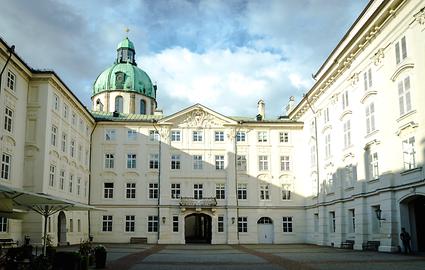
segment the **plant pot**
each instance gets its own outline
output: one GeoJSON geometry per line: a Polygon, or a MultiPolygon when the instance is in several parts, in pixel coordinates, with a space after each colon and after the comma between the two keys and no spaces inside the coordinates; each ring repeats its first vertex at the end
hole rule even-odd
{"type": "Polygon", "coordinates": [[[89,268],[89,260],[88,256],[83,256],[81,257],[80,270],[88,270],[89,268]]]}
{"type": "Polygon", "coordinates": [[[95,262],[96,268],[105,268],[106,264],[106,260],[107,252],[105,251],[96,251],[95,254],[95,262]]]}

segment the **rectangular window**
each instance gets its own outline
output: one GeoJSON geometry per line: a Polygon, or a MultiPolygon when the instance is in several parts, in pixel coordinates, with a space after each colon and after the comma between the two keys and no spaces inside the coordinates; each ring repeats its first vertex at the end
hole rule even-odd
{"type": "Polygon", "coordinates": [[[193,158],[193,169],[196,170],[202,170],[203,166],[203,164],[202,155],[194,155],[193,158]]]}
{"type": "Polygon", "coordinates": [[[135,199],[136,197],[136,183],[126,183],[126,198],[129,199],[135,199]]]}
{"type": "Polygon", "coordinates": [[[54,93],[53,102],[53,106],[54,110],[58,110],[59,108],[59,96],[55,94],[54,93]]]}
{"type": "Polygon", "coordinates": [[[269,184],[262,183],[264,184],[260,184],[260,200],[270,200],[270,188],[269,184]]]}
{"type": "Polygon", "coordinates": [[[171,158],[171,169],[174,170],[179,170],[181,168],[180,155],[172,155],[171,158]]]}
{"type": "Polygon", "coordinates": [[[335,233],[336,231],[336,224],[335,213],[336,212],[333,211],[329,212],[330,220],[330,231],[331,233],[335,233]]]}
{"type": "Polygon", "coordinates": [[[78,159],[81,163],[82,159],[82,146],[80,143],[78,146],[78,153],[77,157],[78,155],[78,159]]]}
{"type": "Polygon", "coordinates": [[[247,198],[247,184],[241,183],[243,184],[238,184],[237,189],[238,199],[241,200],[246,200],[247,198]]]}
{"type": "Polygon", "coordinates": [[[135,230],[135,216],[133,215],[126,215],[125,228],[125,232],[134,232],[135,230]]]}
{"type": "Polygon", "coordinates": [[[316,234],[319,230],[319,215],[320,214],[316,213],[314,215],[314,232],[316,232],[316,234]]]}
{"type": "Polygon", "coordinates": [[[329,114],[329,109],[328,107],[324,109],[323,114],[324,118],[324,122],[325,124],[329,122],[330,119],[329,114]]]}
{"type": "Polygon", "coordinates": [[[400,40],[395,43],[396,65],[402,62],[406,57],[407,59],[407,50],[406,39],[404,35],[400,40]]]}
{"type": "Polygon", "coordinates": [[[372,71],[370,67],[368,70],[363,73],[363,77],[364,91],[367,91],[371,89],[372,87],[372,71]]]}
{"type": "Polygon", "coordinates": [[[69,193],[72,193],[73,191],[73,184],[74,176],[75,175],[71,174],[69,176],[69,193]]]}
{"type": "Polygon", "coordinates": [[[88,185],[88,181],[86,179],[84,182],[84,197],[87,198],[88,185]]]}
{"type": "Polygon", "coordinates": [[[325,156],[326,158],[330,158],[331,156],[331,136],[329,133],[325,135],[325,156]]]}
{"type": "Polygon", "coordinates": [[[202,199],[203,197],[203,184],[194,184],[194,190],[193,188],[194,195],[194,199],[202,199]]]}
{"type": "Polygon", "coordinates": [[[74,228],[73,223],[73,219],[70,219],[69,222],[69,232],[73,232],[73,226],[74,228]]]}
{"type": "Polygon", "coordinates": [[[149,183],[149,191],[148,189],[149,195],[149,199],[157,199],[158,197],[158,192],[159,188],[158,183],[149,183]]]}
{"type": "Polygon", "coordinates": [[[62,190],[64,190],[65,173],[65,172],[66,171],[62,170],[60,172],[59,184],[59,188],[62,190]]]}
{"type": "Polygon", "coordinates": [[[7,78],[7,88],[8,88],[13,91],[15,90],[16,81],[16,77],[14,73],[9,70],[8,69],[7,78]]]}
{"type": "Polygon", "coordinates": [[[202,131],[193,131],[192,136],[192,140],[195,142],[202,142],[203,138],[203,136],[202,131]]]}
{"type": "Polygon", "coordinates": [[[369,162],[369,180],[379,179],[379,170],[378,153],[376,152],[370,152],[368,156],[369,162]]]}
{"type": "Polygon", "coordinates": [[[240,132],[237,132],[236,137],[236,141],[239,142],[245,142],[246,140],[246,132],[242,131],[238,131],[240,132]]]}
{"type": "Polygon", "coordinates": [[[76,126],[76,116],[75,112],[72,112],[72,124],[75,128],[76,126]]]}
{"type": "Polygon", "coordinates": [[[63,111],[63,118],[66,119],[68,118],[68,104],[67,106],[64,102],[63,111]]]}
{"type": "Polygon", "coordinates": [[[354,168],[352,164],[345,166],[345,171],[344,169],[345,175],[344,179],[345,181],[345,187],[353,187],[354,185],[354,168]]]}
{"type": "Polygon", "coordinates": [[[130,169],[135,169],[136,167],[136,154],[130,153],[131,154],[127,154],[127,168],[130,169]]]}
{"type": "Polygon", "coordinates": [[[328,173],[327,174],[327,180],[326,191],[329,195],[329,193],[334,193],[335,191],[335,187],[334,174],[330,172],[328,173]]]}
{"type": "Polygon", "coordinates": [[[66,152],[67,144],[67,135],[64,133],[62,133],[61,148],[62,152],[66,152]]]}
{"type": "Polygon", "coordinates": [[[70,145],[70,153],[71,157],[74,157],[75,155],[75,140],[71,140],[70,145]]]}
{"type": "Polygon", "coordinates": [[[11,165],[11,155],[10,155],[3,153],[2,157],[1,174],[1,179],[8,180],[10,179],[11,165]]]}
{"type": "Polygon", "coordinates": [[[281,156],[280,159],[281,171],[290,171],[290,157],[288,156],[281,156]]]}
{"type": "Polygon", "coordinates": [[[173,216],[173,224],[172,222],[173,228],[173,232],[178,232],[179,230],[179,217],[177,216],[173,216]]]}
{"type": "Polygon", "coordinates": [[[218,142],[223,142],[224,140],[224,132],[222,131],[215,131],[215,141],[218,142]]]}
{"type": "Polygon", "coordinates": [[[51,130],[51,144],[52,146],[56,146],[57,142],[57,134],[58,128],[54,125],[52,125],[51,130]]]}
{"type": "Polygon", "coordinates": [[[104,183],[104,198],[107,199],[112,199],[113,197],[114,187],[114,183],[110,183],[110,182],[108,183],[104,183]]]}
{"type": "Polygon", "coordinates": [[[148,216],[148,232],[158,232],[158,216],[148,216]]]}
{"type": "Polygon", "coordinates": [[[257,132],[257,138],[258,142],[267,142],[268,140],[268,133],[265,131],[261,131],[257,132]]]}
{"type": "Polygon", "coordinates": [[[218,170],[224,170],[224,156],[222,155],[216,155],[215,158],[215,169],[218,170]]]}
{"type": "Polygon", "coordinates": [[[291,217],[282,217],[282,220],[283,232],[288,233],[293,232],[293,218],[291,217]]]}
{"type": "Polygon", "coordinates": [[[127,132],[127,139],[131,141],[133,141],[137,140],[137,131],[132,129],[128,129],[127,132]]]}
{"type": "Polygon", "coordinates": [[[112,215],[105,215],[103,216],[102,227],[102,231],[105,232],[111,232],[112,230],[112,226],[113,222],[112,215]]]}
{"type": "Polygon", "coordinates": [[[216,199],[225,199],[225,184],[216,184],[216,199]]]}
{"type": "Polygon", "coordinates": [[[9,109],[11,108],[6,107],[5,109],[4,124],[4,130],[9,131],[7,132],[12,132],[13,122],[13,110],[9,109]]]}
{"type": "Polygon", "coordinates": [[[288,143],[289,141],[289,133],[287,132],[279,132],[279,142],[282,143],[288,143]]]}
{"type": "Polygon", "coordinates": [[[344,110],[348,108],[349,106],[349,95],[348,90],[347,90],[343,92],[342,95],[342,109],[344,110]]]}
{"type": "Polygon", "coordinates": [[[159,154],[150,154],[149,167],[151,169],[158,169],[159,167],[159,154]]]}
{"type": "Polygon", "coordinates": [[[48,223],[47,226],[48,224],[47,228],[48,226],[47,230],[50,234],[51,230],[51,225],[52,221],[51,223],[51,217],[49,217],[48,219],[48,223]]]}
{"type": "Polygon", "coordinates": [[[311,167],[315,167],[316,165],[316,147],[315,145],[311,145],[310,148],[310,163],[311,167]]]}
{"type": "Polygon", "coordinates": [[[410,77],[408,76],[398,82],[398,87],[399,103],[400,115],[403,115],[410,112],[412,109],[411,101],[410,86],[410,77]]]}
{"type": "Polygon", "coordinates": [[[81,192],[81,177],[78,177],[77,180],[77,196],[79,196],[81,192]]]}
{"type": "Polygon", "coordinates": [[[403,152],[404,169],[406,170],[410,170],[411,169],[416,168],[416,160],[415,141],[415,137],[410,137],[410,138],[403,140],[402,144],[403,152]]]}
{"type": "Polygon", "coordinates": [[[282,196],[282,200],[291,200],[291,185],[289,184],[282,184],[281,194],[282,196]]]}
{"type": "Polygon", "coordinates": [[[56,168],[54,165],[50,165],[49,181],[49,186],[53,187],[55,182],[56,168]]]}
{"type": "Polygon", "coordinates": [[[355,209],[350,209],[348,210],[349,212],[349,224],[350,224],[349,228],[349,232],[351,233],[355,233],[356,228],[355,223],[355,209]]]}
{"type": "Polygon", "coordinates": [[[179,130],[172,130],[171,133],[171,141],[181,141],[181,131],[179,130]]]}
{"type": "Polygon", "coordinates": [[[149,133],[149,141],[159,141],[160,139],[159,132],[155,130],[150,130],[149,133]]]}
{"type": "Polygon", "coordinates": [[[171,184],[171,199],[179,199],[180,197],[180,184],[178,183],[174,184],[171,184]]]}
{"type": "Polygon", "coordinates": [[[344,122],[344,148],[349,148],[347,147],[351,146],[351,125],[350,120],[348,120],[344,122]]]}
{"type": "Polygon", "coordinates": [[[259,157],[258,155],[259,167],[259,171],[267,171],[268,169],[268,156],[264,155],[260,155],[259,157]]]}
{"type": "Polygon", "coordinates": [[[247,163],[246,156],[244,155],[238,155],[237,158],[237,170],[242,172],[246,172],[247,170],[247,163]]]}
{"type": "Polygon", "coordinates": [[[7,232],[7,229],[8,221],[6,217],[0,217],[0,232],[7,232]]]}
{"type": "Polygon", "coordinates": [[[217,232],[224,232],[224,216],[218,216],[217,223],[217,232]]]}
{"type": "Polygon", "coordinates": [[[77,228],[78,232],[81,232],[81,221],[79,218],[77,221],[77,228]]]}
{"type": "Polygon", "coordinates": [[[106,129],[105,132],[105,140],[108,141],[115,141],[116,139],[116,130],[114,129],[106,129]]]}
{"type": "Polygon", "coordinates": [[[247,229],[247,217],[238,217],[238,232],[245,232],[245,234],[248,230],[247,229]]]}
{"type": "Polygon", "coordinates": [[[114,168],[114,154],[112,153],[106,153],[105,156],[105,168],[110,169],[114,168]]]}

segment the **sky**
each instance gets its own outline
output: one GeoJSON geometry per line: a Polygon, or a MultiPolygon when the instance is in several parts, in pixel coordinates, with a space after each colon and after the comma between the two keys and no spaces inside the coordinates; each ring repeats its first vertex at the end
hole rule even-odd
{"type": "Polygon", "coordinates": [[[54,70],[71,90],[90,109],[92,86],[97,76],[115,61],[117,44],[127,35],[125,28],[131,29],[127,37],[135,44],[137,65],[143,69],[158,86],[157,98],[158,106],[167,116],[196,103],[200,103],[220,113],[231,116],[256,116],[258,99],[264,99],[266,106],[266,118],[274,118],[283,114],[290,96],[295,96],[298,102],[313,84],[312,74],[316,72],[367,4],[368,0],[144,0],[38,0],[3,0],[0,11],[0,36],[10,45],[14,44],[16,53],[33,68],[54,70]]]}

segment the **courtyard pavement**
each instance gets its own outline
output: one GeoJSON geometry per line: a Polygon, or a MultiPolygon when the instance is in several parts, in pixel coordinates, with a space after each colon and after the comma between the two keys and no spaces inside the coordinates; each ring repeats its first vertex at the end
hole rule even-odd
{"type": "Polygon", "coordinates": [[[425,270],[425,254],[417,255],[392,254],[369,251],[359,251],[309,245],[292,244],[288,245],[204,245],[200,244],[184,245],[152,245],[130,244],[106,244],[108,252],[107,257],[107,269],[130,270],[144,269],[161,270],[165,269],[180,270],[210,270],[214,269],[227,270],[252,270],[256,269],[267,270],[276,270],[280,269],[293,270],[334,270],[338,269],[347,270],[369,269],[374,270],[425,270]]]}

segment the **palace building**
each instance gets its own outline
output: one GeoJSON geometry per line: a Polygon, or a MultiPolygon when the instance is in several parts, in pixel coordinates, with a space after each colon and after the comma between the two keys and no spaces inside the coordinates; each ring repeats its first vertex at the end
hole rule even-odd
{"type": "MultiPolygon", "coordinates": [[[[139,68],[135,60],[136,48],[127,37],[117,45],[115,62],[94,80],[91,109],[87,109],[53,71],[34,70],[15,54],[4,70],[0,95],[0,149],[2,157],[0,184],[55,196],[95,206],[105,211],[62,211],[49,218],[47,227],[54,244],[78,243],[91,235],[96,242],[130,243],[135,242],[184,244],[189,243],[231,244],[260,243],[307,243],[339,247],[349,244],[360,251],[368,241],[384,252],[397,252],[401,243],[399,235],[403,226],[412,236],[412,249],[425,251],[425,185],[425,91],[425,50],[425,6],[421,1],[382,0],[369,3],[314,76],[315,83],[298,104],[291,97],[281,117],[267,118],[265,101],[260,100],[257,105],[259,114],[247,116],[228,116],[197,103],[167,116],[157,108],[157,87],[146,72],[139,68]]],[[[41,217],[28,212],[22,220],[9,218],[0,212],[0,238],[23,239],[24,234],[40,240],[44,223],[41,217]]],[[[0,67],[5,64],[10,47],[1,39],[0,48],[0,67]]]]}

